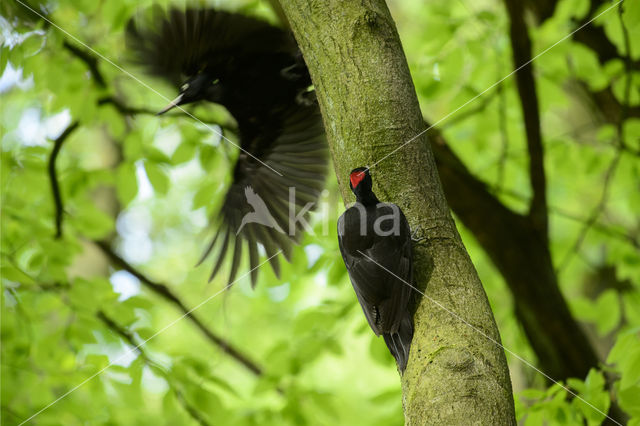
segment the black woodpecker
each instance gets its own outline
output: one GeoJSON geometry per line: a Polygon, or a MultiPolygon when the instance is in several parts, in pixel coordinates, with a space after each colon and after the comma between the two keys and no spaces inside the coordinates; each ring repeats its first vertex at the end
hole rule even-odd
{"type": "Polygon", "coordinates": [[[368,169],[360,167],[350,172],[350,186],[356,197],[356,202],[341,215],[338,221],[338,237],[340,250],[357,297],[371,328],[377,336],[382,335],[401,372],[406,368],[413,332],[413,321],[409,306],[412,289],[407,283],[413,285],[412,243],[410,227],[405,216],[397,205],[388,203],[381,203],[372,191],[372,180],[368,169]]]}
{"type": "Polygon", "coordinates": [[[308,217],[309,203],[315,203],[323,187],[327,169],[328,151],[321,117],[307,68],[293,37],[287,32],[255,18],[208,8],[173,8],[165,11],[156,6],[145,14],[131,19],[127,25],[126,40],[133,60],[145,68],[149,74],[166,79],[179,89],[179,95],[160,114],[177,106],[204,100],[224,106],[237,122],[241,151],[235,164],[232,181],[218,215],[216,232],[202,259],[213,252],[218,254],[210,279],[218,273],[227,253],[231,253],[231,268],[228,283],[234,282],[244,251],[248,252],[252,286],[256,283],[259,260],[259,245],[262,245],[275,273],[279,275],[279,259],[273,256],[280,250],[289,261],[293,244],[299,242],[303,229],[303,223],[289,218],[308,217]]]}

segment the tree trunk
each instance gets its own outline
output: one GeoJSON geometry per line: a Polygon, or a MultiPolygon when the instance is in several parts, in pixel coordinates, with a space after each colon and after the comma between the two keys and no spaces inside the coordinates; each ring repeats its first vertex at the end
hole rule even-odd
{"type": "Polygon", "coordinates": [[[282,5],[309,67],[321,107],[338,181],[345,201],[353,201],[346,178],[353,167],[371,165],[375,191],[381,200],[398,204],[404,211],[412,227],[424,240],[414,246],[416,287],[425,292],[425,297],[416,297],[415,330],[408,366],[402,378],[404,410],[407,424],[515,424],[511,385],[507,366],[498,331],[483,288],[454,224],[444,197],[432,154],[425,135],[416,138],[425,128],[412,81],[394,23],[383,0],[365,0],[360,2],[289,0],[282,5]]]}

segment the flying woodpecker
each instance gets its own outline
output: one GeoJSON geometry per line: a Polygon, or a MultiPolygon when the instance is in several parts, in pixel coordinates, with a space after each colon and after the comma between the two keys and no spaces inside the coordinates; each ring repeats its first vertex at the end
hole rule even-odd
{"type": "Polygon", "coordinates": [[[413,282],[412,245],[411,231],[406,218],[397,205],[388,203],[381,203],[372,191],[372,180],[368,168],[360,167],[350,172],[350,187],[356,197],[356,202],[341,215],[338,221],[338,240],[341,253],[357,298],[372,329],[377,336],[382,335],[401,372],[406,368],[413,332],[413,321],[409,305],[413,282]]]}
{"type": "Polygon", "coordinates": [[[179,89],[179,94],[159,115],[177,106],[200,101],[210,101],[224,106],[237,122],[240,151],[234,167],[232,180],[217,217],[217,230],[203,257],[215,252],[217,256],[211,279],[217,274],[228,252],[233,254],[228,282],[232,283],[238,271],[244,251],[248,252],[252,285],[256,283],[259,260],[259,246],[263,247],[275,273],[279,275],[279,259],[275,255],[281,250],[286,259],[290,258],[293,244],[299,242],[304,226],[298,218],[306,218],[311,206],[316,202],[323,187],[327,168],[328,152],[322,121],[308,71],[298,47],[290,33],[258,19],[208,8],[172,8],[167,11],[155,6],[145,14],[132,18],[127,25],[126,38],[130,56],[150,74],[167,80],[179,89]],[[261,206],[260,216],[273,218],[267,225],[251,220],[256,205],[261,206]]]}

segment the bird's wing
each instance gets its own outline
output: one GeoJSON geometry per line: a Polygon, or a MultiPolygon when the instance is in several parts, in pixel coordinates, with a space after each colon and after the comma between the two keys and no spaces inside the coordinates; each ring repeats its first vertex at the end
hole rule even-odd
{"type": "Polygon", "coordinates": [[[126,32],[126,42],[128,50],[133,52],[131,60],[143,66],[149,74],[167,79],[173,84],[181,84],[184,76],[194,75],[206,66],[213,74],[233,71],[234,59],[265,53],[273,54],[280,50],[296,51],[295,44],[289,35],[281,29],[260,20],[239,14],[220,11],[210,8],[190,8],[182,9],[174,7],[166,11],[157,5],[143,11],[128,22],[126,32]]]}
{"type": "MultiPolygon", "coordinates": [[[[204,255],[203,259],[213,252],[217,258],[211,277],[217,274],[227,253],[231,252],[231,269],[228,282],[233,283],[246,245],[248,250],[252,284],[255,285],[258,273],[256,268],[259,263],[258,246],[262,245],[275,273],[279,275],[278,251],[282,250],[286,260],[290,259],[293,244],[299,242],[304,226],[297,221],[290,226],[290,212],[295,217],[309,203],[316,203],[323,188],[327,169],[328,151],[321,116],[317,104],[307,106],[295,105],[285,116],[281,132],[259,155],[259,161],[244,152],[240,154],[235,167],[234,180],[229,188],[222,206],[217,216],[217,229],[216,234],[204,255]],[[256,223],[247,223],[238,231],[245,215],[253,211],[245,192],[245,187],[250,187],[263,201],[268,211],[284,233],[274,227],[256,223]],[[290,195],[294,201],[290,208],[290,195]]],[[[251,141],[241,140],[241,146],[252,146],[251,141]]],[[[308,220],[308,212],[302,216],[308,220]]]]}
{"type": "Polygon", "coordinates": [[[410,230],[407,222],[402,212],[398,209],[400,216],[400,235],[393,237],[374,237],[363,240],[368,242],[367,247],[359,247],[355,244],[348,244],[344,239],[349,237],[350,232],[357,232],[358,221],[355,214],[351,219],[346,215],[343,223],[344,235],[339,236],[339,243],[342,255],[348,270],[353,287],[367,319],[372,329],[377,335],[396,332],[406,312],[412,289],[407,283],[413,284],[412,254],[410,230]]]}

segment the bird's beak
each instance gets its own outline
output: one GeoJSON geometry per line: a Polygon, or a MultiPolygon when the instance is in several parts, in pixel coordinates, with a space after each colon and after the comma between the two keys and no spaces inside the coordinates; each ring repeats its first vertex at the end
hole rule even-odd
{"type": "Polygon", "coordinates": [[[179,105],[184,95],[185,94],[179,94],[175,99],[171,101],[168,105],[156,114],[158,116],[163,114],[167,112],[175,107],[179,105]]]}

